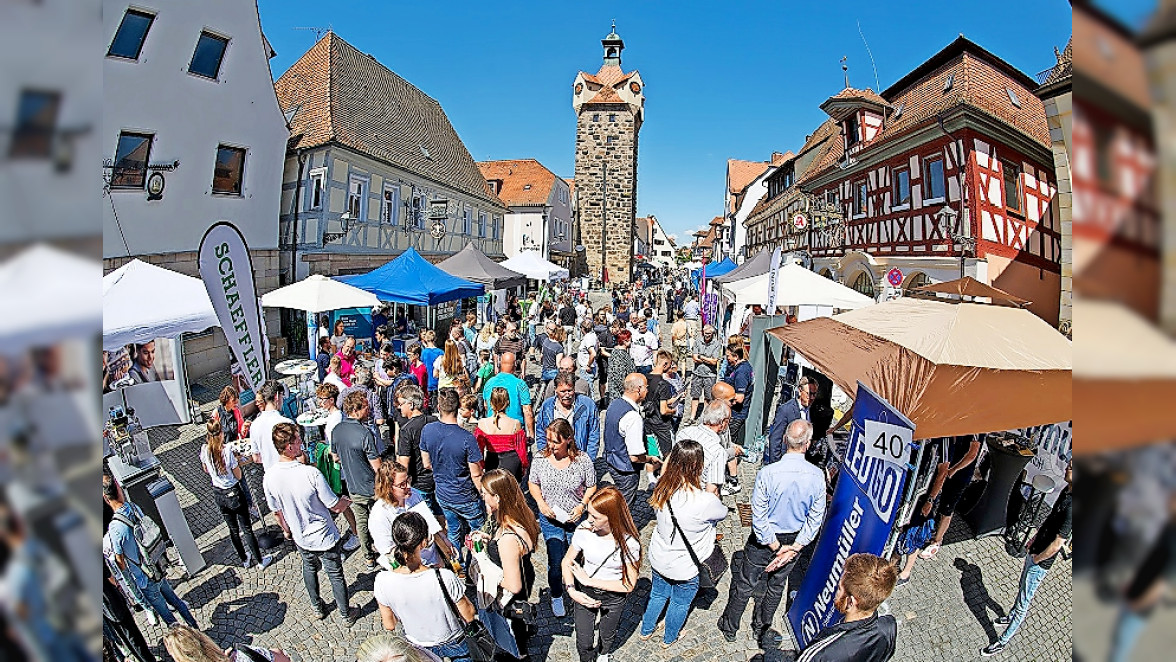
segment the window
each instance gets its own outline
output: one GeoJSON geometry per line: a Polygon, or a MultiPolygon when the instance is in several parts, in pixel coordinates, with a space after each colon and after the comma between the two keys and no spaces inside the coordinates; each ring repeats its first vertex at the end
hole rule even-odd
{"type": "Polygon", "coordinates": [[[154,20],[154,15],[133,9],[128,9],[121,22],[109,47],[107,55],[135,60],[139,58],[147,34],[154,20]]]}
{"type": "Polygon", "coordinates": [[[1017,108],[1021,108],[1022,106],[1018,96],[1014,90],[1006,87],[1005,90],[1009,99],[1013,106],[1017,108]]]}
{"type": "MultiPolygon", "coordinates": [[[[485,229],[487,224],[488,216],[485,212],[480,212],[478,218],[479,232],[480,236],[485,236],[485,229]]],[[[492,238],[497,239],[498,237],[497,226],[496,224],[492,224],[490,229],[492,238]]]]}
{"type": "Polygon", "coordinates": [[[492,193],[496,195],[499,193],[501,185],[501,180],[488,180],[488,185],[492,193]]]}
{"type": "Polygon", "coordinates": [[[188,71],[193,74],[212,79],[217,79],[224,54],[228,43],[228,39],[206,32],[201,32],[188,71]]]}
{"type": "Polygon", "coordinates": [[[423,229],[425,224],[424,215],[428,205],[428,199],[427,194],[422,193],[414,197],[413,202],[413,216],[411,226],[418,229],[423,229]]]}
{"type": "Polygon", "coordinates": [[[366,192],[367,181],[362,177],[352,176],[349,181],[348,198],[346,211],[350,214],[352,221],[360,221],[365,220],[366,192]]]}
{"type": "Polygon", "coordinates": [[[611,123],[615,123],[617,120],[617,115],[615,114],[609,114],[608,117],[608,121],[611,123]]]}
{"type": "Polygon", "coordinates": [[[894,204],[900,206],[909,204],[911,200],[910,177],[910,173],[909,168],[902,168],[894,170],[894,204]]]}
{"type": "Polygon", "coordinates": [[[467,236],[472,234],[472,211],[470,207],[465,207],[463,213],[463,234],[467,235],[467,236]]]}
{"type": "Polygon", "coordinates": [[[852,114],[845,122],[846,142],[846,146],[852,146],[858,143],[859,137],[859,132],[857,116],[852,114]]]}
{"type": "Polygon", "coordinates": [[[932,284],[929,278],[925,273],[919,272],[908,278],[907,282],[904,288],[907,293],[917,288],[932,284]]]}
{"type": "Polygon", "coordinates": [[[223,145],[219,145],[217,151],[212,183],[213,193],[236,195],[242,195],[243,170],[246,153],[245,148],[239,148],[223,145]]]}
{"type": "Polygon", "coordinates": [[[1112,132],[1104,126],[1094,125],[1094,148],[1096,164],[1096,173],[1100,182],[1107,186],[1113,186],[1114,143],[1112,132]]]}
{"type": "Polygon", "coordinates": [[[397,225],[397,220],[399,201],[399,187],[394,185],[385,185],[383,192],[381,215],[381,220],[386,223],[393,225],[397,225]]]}
{"type": "Polygon", "coordinates": [[[60,104],[61,94],[54,92],[23,90],[19,99],[16,120],[9,149],[9,157],[49,157],[60,104]]]}
{"type": "Polygon", "coordinates": [[[928,201],[935,200],[942,201],[945,197],[945,186],[944,163],[942,156],[937,156],[924,159],[924,199],[928,201]]]}
{"type": "Polygon", "coordinates": [[[954,82],[954,74],[949,74],[945,80],[944,87],[943,91],[946,93],[952,89],[954,82]]]}
{"type": "Polygon", "coordinates": [[[855,184],[855,190],[854,207],[853,211],[855,216],[862,216],[866,214],[868,209],[868,185],[866,180],[861,180],[855,184]]]}
{"type": "Polygon", "coordinates": [[[868,272],[862,271],[855,279],[851,287],[856,291],[866,296],[873,298],[875,297],[875,292],[873,279],[868,272]]]}
{"type": "Polygon", "coordinates": [[[145,182],[148,162],[150,155],[153,139],[152,135],[125,132],[120,134],[116,149],[110,184],[111,188],[132,189],[143,189],[145,182]]]}
{"type": "Polygon", "coordinates": [[[609,144],[614,144],[616,141],[616,136],[612,135],[610,135],[606,137],[606,143],[609,144]]]}
{"type": "Polygon", "coordinates": [[[322,209],[324,190],[325,171],[319,171],[310,173],[309,201],[309,209],[314,210],[322,209]]]}
{"type": "Polygon", "coordinates": [[[828,190],[825,195],[826,203],[833,205],[837,205],[839,202],[839,194],[834,190],[828,190]]]}
{"type": "Polygon", "coordinates": [[[1014,212],[1022,212],[1021,177],[1021,171],[1020,166],[1006,161],[1002,161],[1002,172],[1004,188],[1004,203],[1007,210],[1014,212]]]}
{"type": "Polygon", "coordinates": [[[592,117],[592,122],[599,122],[600,120],[600,115],[598,114],[593,114],[592,117]]]}

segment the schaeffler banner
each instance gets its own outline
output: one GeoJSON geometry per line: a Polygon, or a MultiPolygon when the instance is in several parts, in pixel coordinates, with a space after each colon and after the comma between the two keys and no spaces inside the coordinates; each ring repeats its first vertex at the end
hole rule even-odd
{"type": "Polygon", "coordinates": [[[265,337],[255,285],[251,260],[244,237],[232,223],[218,222],[209,228],[202,239],[199,251],[199,270],[211,301],[232,352],[250,388],[256,390],[266,380],[266,356],[265,337]]]}
{"type": "Polygon", "coordinates": [[[808,570],[787,615],[799,648],[803,649],[821,630],[840,623],[843,616],[833,604],[846,561],[853,553],[882,554],[900,507],[907,477],[914,424],[887,402],[858,381],[852,433],[840,469],[837,485],[808,570]]]}

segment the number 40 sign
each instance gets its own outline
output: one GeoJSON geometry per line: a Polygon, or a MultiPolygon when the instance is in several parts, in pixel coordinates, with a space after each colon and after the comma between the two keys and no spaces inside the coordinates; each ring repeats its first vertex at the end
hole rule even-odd
{"type": "Polygon", "coordinates": [[[913,431],[906,427],[871,420],[867,420],[864,425],[865,457],[876,458],[896,464],[905,465],[909,456],[907,450],[913,439],[913,431]]]}

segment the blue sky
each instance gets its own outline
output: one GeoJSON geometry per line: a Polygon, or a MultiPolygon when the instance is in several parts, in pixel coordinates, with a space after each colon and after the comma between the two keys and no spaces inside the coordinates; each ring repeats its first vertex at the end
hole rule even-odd
{"type": "Polygon", "coordinates": [[[623,68],[640,70],[646,85],[646,121],[641,130],[638,173],[638,214],[653,214],[681,241],[722,211],[726,159],[767,160],[773,151],[796,150],[825,117],[818,104],[844,87],[840,59],[847,56],[851,86],[878,88],[858,23],[872,51],[883,90],[962,33],[1030,75],[1052,66],[1054,46],[1063,47],[1071,32],[1070,5],[1066,0],[991,1],[813,2],[627,2],[607,10],[579,2],[312,2],[305,0],[259,0],[263,31],[279,55],[271,61],[275,78],[315,43],[315,33],[298,27],[332,27],[336,33],[439,101],[475,160],[534,157],[563,178],[574,175],[575,116],[571,106],[571,84],[579,69],[593,73],[601,66],[601,42],[614,18],[625,45],[623,68]]]}

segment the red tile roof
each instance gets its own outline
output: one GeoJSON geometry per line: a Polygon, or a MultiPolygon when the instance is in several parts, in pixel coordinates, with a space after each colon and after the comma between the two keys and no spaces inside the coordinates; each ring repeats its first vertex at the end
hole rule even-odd
{"type": "Polygon", "coordinates": [[[1073,37],[1082,47],[1072,54],[1074,66],[1080,73],[1135,104],[1142,109],[1150,109],[1151,102],[1143,56],[1140,50],[1124,30],[1095,6],[1090,6],[1086,3],[1074,2],[1072,23],[1073,37]]]}
{"type": "Polygon", "coordinates": [[[536,160],[532,159],[519,159],[478,162],[478,167],[487,181],[498,180],[502,182],[501,188],[498,192],[498,197],[509,207],[546,204],[549,199],[557,176],[536,160]]]}
{"type": "Polygon", "coordinates": [[[302,149],[336,143],[492,204],[500,205],[501,201],[488,190],[485,180],[438,102],[332,32],[328,32],[275,82],[275,90],[283,112],[292,111],[290,149],[302,149]]]}
{"type": "Polygon", "coordinates": [[[748,161],[736,159],[727,159],[727,176],[729,191],[732,195],[739,193],[771,166],[771,162],[748,161]]]}

